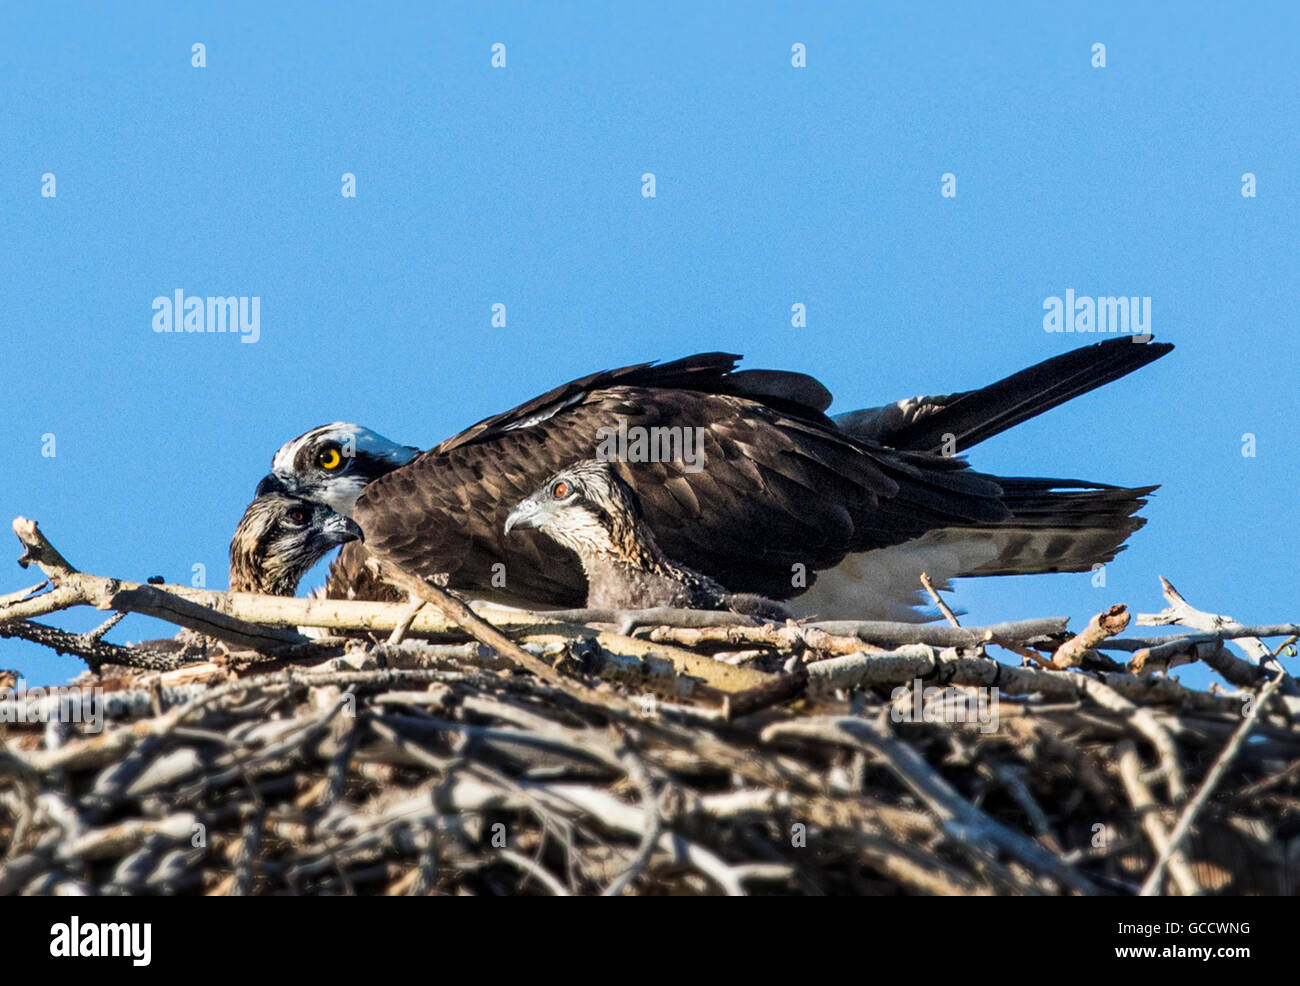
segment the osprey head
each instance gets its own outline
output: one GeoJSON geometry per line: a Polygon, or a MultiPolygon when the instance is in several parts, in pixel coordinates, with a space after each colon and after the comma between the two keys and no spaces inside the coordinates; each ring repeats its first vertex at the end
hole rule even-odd
{"type": "Polygon", "coordinates": [[[335,512],[323,504],[280,493],[258,495],[246,509],[230,545],[230,585],[232,591],[249,591],[272,595],[293,596],[304,573],[333,548],[346,542],[363,538],[361,530],[354,521],[335,512]]]}
{"type": "Polygon", "coordinates": [[[591,550],[610,551],[632,531],[641,515],[639,501],[630,486],[615,473],[610,463],[596,460],[585,460],[555,473],[536,491],[517,505],[508,516],[505,525],[505,534],[516,528],[540,530],[562,545],[578,551],[591,550]]]}
{"type": "Polygon", "coordinates": [[[351,517],[358,497],[366,484],[412,460],[420,452],[416,448],[399,445],[368,429],[352,423],[337,422],[312,429],[282,446],[273,457],[271,471],[260,483],[257,490],[258,496],[273,492],[286,493],[325,504],[341,515],[351,517]]]}

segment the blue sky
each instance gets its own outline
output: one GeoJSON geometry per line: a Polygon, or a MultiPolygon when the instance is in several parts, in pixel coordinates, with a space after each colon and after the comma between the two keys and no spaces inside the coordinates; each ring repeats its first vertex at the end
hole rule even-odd
{"type": "MultiPolygon", "coordinates": [[[[187,582],[196,562],[223,588],[229,536],[275,448],[311,426],[343,418],[425,448],[482,417],[593,369],[714,349],[745,353],[747,364],[813,372],[836,394],[835,411],[980,385],[1090,339],[1043,332],[1043,299],[1060,294],[1151,296],[1155,336],[1179,346],[1160,363],[977,447],[971,459],[983,471],[1164,484],[1146,511],[1149,520],[1097,589],[1086,574],[962,582],[952,600],[976,623],[1059,613],[1081,623],[1114,601],[1148,613],[1162,608],[1156,574],[1166,574],[1194,604],[1254,623],[1296,619],[1296,284],[1300,174],[1300,14],[1294,4],[905,4],[408,5],[226,4],[192,12],[171,4],[9,5],[0,13],[0,229],[4,339],[0,399],[10,451],[0,479],[0,514],[33,516],[75,565],[96,573],[187,582]],[[152,300],[175,291],[260,297],[260,340],[154,333],[152,300]],[[793,303],[807,304],[807,328],[791,328],[793,303]],[[506,68],[491,67],[491,45],[506,44],[506,68]],[[957,197],[940,195],[942,174],[956,175],[957,197]],[[206,45],[206,68],[191,66],[192,44],[206,45]],[[806,45],[806,68],[791,66],[792,44],[806,45]],[[341,196],[342,174],[356,175],[356,198],[341,196]],[[506,304],[507,327],[490,325],[495,302],[506,304]],[[641,196],[643,173],[656,175],[656,198],[641,196]],[[1106,44],[1106,67],[1092,67],[1092,44],[1106,44]],[[1245,172],[1256,175],[1256,198],[1241,195],[1245,172]],[[56,197],[41,196],[44,174],[55,174],[56,197]],[[1256,456],[1242,456],[1243,434],[1255,435],[1256,456]]],[[[0,663],[42,684],[75,674],[81,662],[0,640],[0,663]]],[[[132,616],[108,637],[119,642],[167,633],[166,626],[132,616]]],[[[12,540],[0,593],[30,584],[12,540]]],[[[64,614],[61,625],[89,629],[103,613],[64,614]]]]}

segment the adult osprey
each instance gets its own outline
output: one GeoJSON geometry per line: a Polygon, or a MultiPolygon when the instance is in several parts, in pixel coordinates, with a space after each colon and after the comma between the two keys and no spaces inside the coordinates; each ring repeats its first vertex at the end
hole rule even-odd
{"type": "MultiPolygon", "coordinates": [[[[668,556],[736,590],[785,600],[814,585],[817,572],[840,567],[842,577],[826,578],[800,602],[823,615],[904,617],[916,598],[911,588],[923,568],[938,580],[958,576],[1083,571],[1111,559],[1144,520],[1134,516],[1153,487],[1126,489],[1075,480],[1002,478],[976,473],[955,453],[1157,359],[1174,347],[1137,337],[1120,337],[1058,356],[979,390],[920,398],[828,418],[831,395],[813,377],[784,371],[736,370],[737,355],[714,353],[590,374],[479,423],[421,454],[354,425],[334,424],[315,429],[281,447],[259,491],[284,489],[353,514],[365,533],[366,550],[453,588],[562,606],[582,604],[586,586],[579,564],[534,531],[504,536],[504,523],[512,507],[559,468],[602,452],[635,453],[610,437],[677,433],[679,452],[697,434],[702,444],[690,455],[647,461],[626,453],[619,472],[639,496],[647,523],[668,556]]],[[[330,596],[359,595],[360,554],[350,545],[328,586],[330,596]]]]}
{"type": "Polygon", "coordinates": [[[574,553],[582,566],[587,586],[586,606],[604,609],[645,609],[659,607],[726,610],[782,621],[791,615],[779,604],[752,594],[734,594],[709,577],[680,565],[664,554],[645,522],[637,493],[618,475],[615,463],[588,459],[554,473],[540,488],[510,511],[503,531],[537,529],[574,553]]]}

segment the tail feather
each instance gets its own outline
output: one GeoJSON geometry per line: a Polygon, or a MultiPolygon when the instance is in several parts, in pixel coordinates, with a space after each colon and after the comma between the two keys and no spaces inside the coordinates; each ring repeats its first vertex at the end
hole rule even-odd
{"type": "MultiPolygon", "coordinates": [[[[970,517],[947,527],[936,517],[929,532],[888,548],[849,554],[836,569],[820,573],[814,585],[794,602],[800,612],[835,618],[931,619],[935,614],[919,609],[923,601],[917,590],[919,574],[925,572],[937,586],[964,577],[1089,571],[1112,560],[1123,549],[1126,539],[1146,523],[1136,515],[1156,487],[1123,488],[1077,480],[981,476],[1001,489],[995,500],[1004,513],[997,517],[970,517]]],[[[1151,343],[1148,337],[1124,336],[1059,355],[981,389],[943,396],[917,397],[880,408],[848,412],[832,419],[853,438],[907,452],[953,455],[1056,406],[1124,376],[1168,353],[1173,345],[1151,343]]],[[[886,502],[878,512],[881,525],[902,525],[886,502]]],[[[904,520],[919,508],[909,501],[899,506],[904,520]]],[[[905,473],[910,459],[900,455],[898,470],[905,473]]],[[[942,475],[926,487],[941,488],[942,475]]]]}
{"type": "Polygon", "coordinates": [[[1084,572],[1112,560],[1123,548],[1128,537],[1147,524],[1144,518],[1135,516],[1157,486],[1125,488],[1074,480],[1023,478],[999,478],[1004,490],[1003,502],[1012,513],[1009,519],[998,524],[973,528],[953,528],[932,532],[934,544],[955,544],[980,541],[993,550],[992,556],[951,573],[952,577],[1035,574],[1059,572],[1084,572]]]}
{"type": "Polygon", "coordinates": [[[939,588],[946,588],[951,578],[1081,572],[1111,561],[1124,549],[1124,541],[1147,522],[1136,514],[1156,487],[1123,488],[1074,480],[1022,478],[998,478],[1011,517],[997,523],[942,528],[893,547],[849,555],[836,569],[820,573],[814,585],[794,602],[797,613],[828,618],[928,621],[938,614],[921,608],[925,602],[917,587],[920,574],[924,571],[939,588]]]}
{"type": "Polygon", "coordinates": [[[952,453],[960,452],[1063,403],[1128,374],[1162,357],[1174,348],[1172,344],[1150,342],[1148,336],[1122,336],[1059,355],[1014,374],[984,388],[949,395],[916,397],[878,408],[849,412],[834,417],[841,428],[855,437],[906,450],[952,453]]]}

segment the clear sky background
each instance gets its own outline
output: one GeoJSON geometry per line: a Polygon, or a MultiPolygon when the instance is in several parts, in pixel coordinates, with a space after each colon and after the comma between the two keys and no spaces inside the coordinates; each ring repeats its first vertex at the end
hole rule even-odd
{"type": "MultiPolygon", "coordinates": [[[[333,5],[5,4],[0,9],[0,323],[0,404],[8,452],[0,478],[0,514],[32,516],[74,564],[93,573],[187,583],[200,562],[212,588],[226,586],[228,538],[277,446],[312,426],[342,418],[423,447],[566,380],[600,368],[715,349],[746,354],[746,365],[812,372],[836,394],[835,411],[981,385],[1091,339],[1043,332],[1043,299],[1062,294],[1151,296],[1155,336],[1179,347],[1155,365],[975,448],[971,461],[984,471],[1164,485],[1101,589],[1086,574],[962,581],[952,599],[975,622],[1068,614],[1076,627],[1113,601],[1156,612],[1162,573],[1194,604],[1255,623],[1297,619],[1297,205],[1300,200],[1300,8],[1295,4],[920,4],[889,4],[337,4],[333,5]],[[189,294],[260,296],[262,338],[155,334],[151,302],[180,288],[189,294]],[[807,304],[807,328],[791,328],[793,303],[807,304]],[[943,173],[957,175],[957,198],[940,196],[943,173]],[[507,68],[490,67],[495,42],[506,44],[507,68]],[[507,328],[490,325],[495,302],[507,305],[507,328]],[[806,45],[807,68],[791,66],[792,44],[806,45]],[[206,44],[206,68],[191,67],[193,43],[206,44]],[[1257,198],[1241,195],[1243,173],[1256,174],[1257,198]],[[56,175],[56,198],[41,197],[42,174],[56,175]],[[343,173],[356,174],[356,198],[341,196],[343,173]],[[644,172],[656,175],[657,197],[641,196],[644,172]],[[1096,42],[1106,44],[1106,68],[1091,66],[1096,42]],[[43,435],[54,434],[56,456],[42,457],[43,435]],[[1256,456],[1243,457],[1243,434],[1255,435],[1256,456]]],[[[64,680],[82,665],[32,645],[0,640],[0,667],[19,668],[33,684],[64,680]]],[[[0,552],[0,594],[32,583],[13,539],[0,552]]],[[[108,636],[119,642],[172,633],[168,626],[132,616],[108,636]]],[[[77,631],[95,626],[104,614],[79,611],[56,621],[77,631]]]]}

